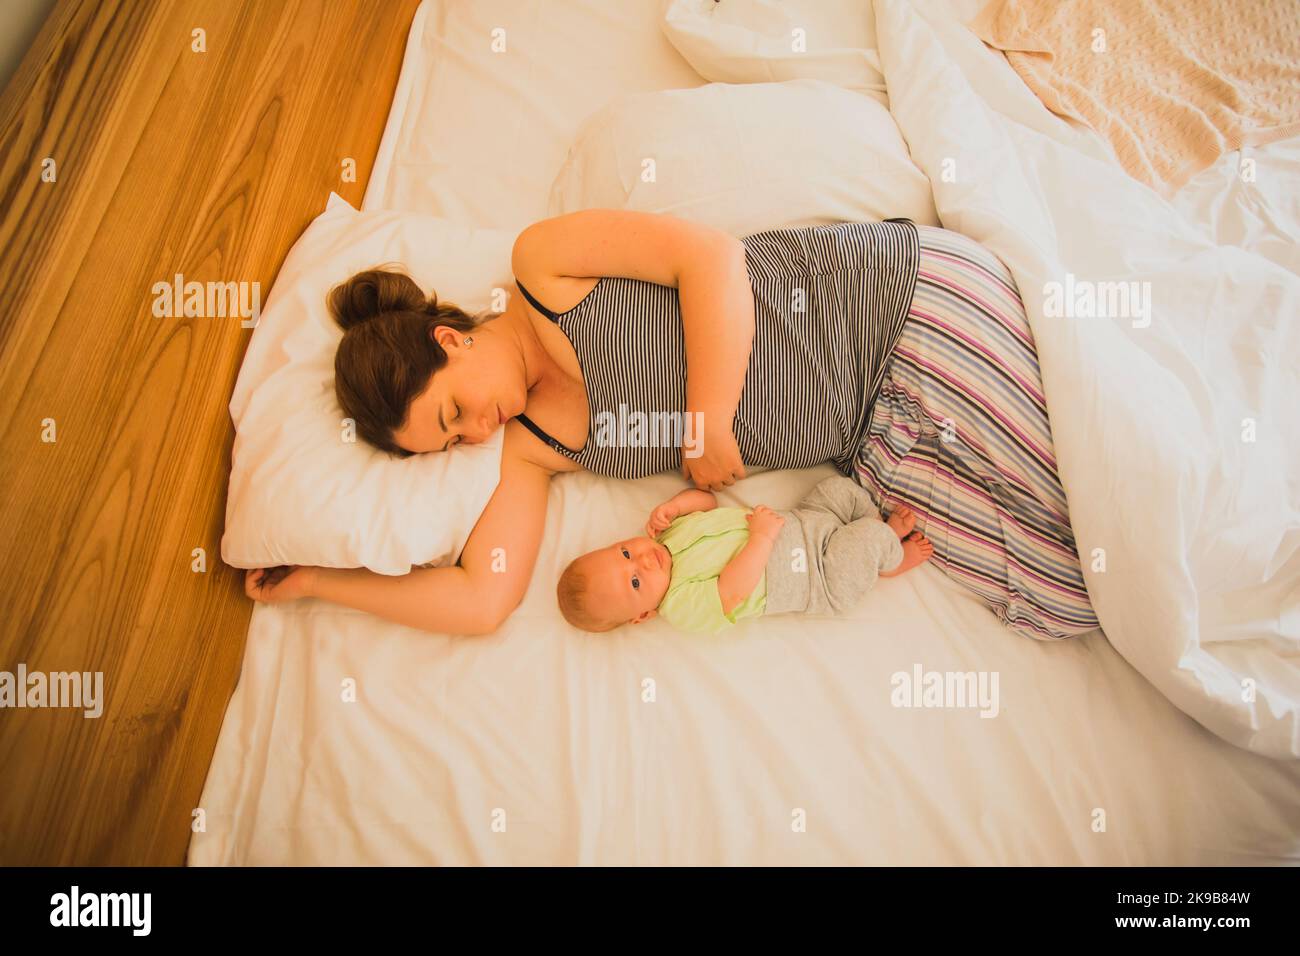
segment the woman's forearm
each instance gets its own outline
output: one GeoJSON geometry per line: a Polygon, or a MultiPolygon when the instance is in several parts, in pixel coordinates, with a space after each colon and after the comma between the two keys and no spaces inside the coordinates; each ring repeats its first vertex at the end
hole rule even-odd
{"type": "Polygon", "coordinates": [[[506,426],[502,457],[500,482],[474,527],[454,567],[417,568],[402,576],[379,575],[365,569],[313,568],[306,589],[309,595],[361,610],[401,624],[433,632],[470,635],[492,633],[512,613],[526,591],[533,572],[544,528],[551,471],[530,461],[523,453],[529,439],[522,425],[513,420],[506,426]]]}
{"type": "Polygon", "coordinates": [[[310,595],[375,615],[390,621],[423,630],[466,635],[490,633],[498,625],[483,594],[477,594],[468,572],[460,566],[433,568],[417,568],[402,576],[381,575],[362,568],[313,568],[308,591],[310,595]]]}
{"type": "Polygon", "coordinates": [[[755,323],[753,290],[748,276],[744,245],[738,240],[719,243],[713,255],[699,257],[680,273],[678,283],[687,364],[686,411],[704,414],[706,425],[720,424],[730,428],[741,394],[754,339],[755,323]]]}

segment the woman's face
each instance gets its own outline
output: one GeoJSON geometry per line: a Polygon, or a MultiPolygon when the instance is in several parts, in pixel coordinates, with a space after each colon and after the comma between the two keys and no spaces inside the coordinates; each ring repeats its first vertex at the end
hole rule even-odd
{"type": "Polygon", "coordinates": [[[438,326],[433,334],[448,356],[448,364],[431,377],[428,387],[411,402],[405,425],[394,433],[394,439],[400,447],[413,452],[443,451],[458,443],[475,444],[486,440],[506,421],[524,410],[527,395],[522,365],[518,355],[503,347],[502,336],[482,326],[471,333],[463,333],[447,326],[438,326]],[[472,346],[464,345],[465,338],[473,338],[472,346]]]}

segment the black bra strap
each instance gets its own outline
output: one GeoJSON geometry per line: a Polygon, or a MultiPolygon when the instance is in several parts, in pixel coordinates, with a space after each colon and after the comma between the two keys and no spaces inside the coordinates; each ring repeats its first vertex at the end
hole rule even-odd
{"type": "Polygon", "coordinates": [[[554,322],[558,321],[557,314],[543,305],[516,279],[516,284],[529,302],[541,313],[554,322]]]}
{"type": "Polygon", "coordinates": [[[553,438],[531,421],[525,414],[521,413],[514,417],[539,439],[556,451],[569,456],[575,456],[579,454],[553,438]]]}

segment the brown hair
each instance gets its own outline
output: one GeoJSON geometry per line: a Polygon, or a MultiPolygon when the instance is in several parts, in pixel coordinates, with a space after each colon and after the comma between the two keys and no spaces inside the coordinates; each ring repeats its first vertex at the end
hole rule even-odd
{"type": "Polygon", "coordinates": [[[413,453],[397,445],[392,435],[406,424],[410,403],[428,387],[431,377],[448,363],[447,353],[432,337],[432,329],[443,324],[462,332],[471,332],[480,323],[454,304],[438,301],[436,294],[428,297],[408,274],[382,266],[356,274],[330,290],[327,302],[332,318],[345,332],[335,354],[335,392],[344,414],[355,421],[358,435],[370,445],[404,458],[413,453]]]}
{"type": "Polygon", "coordinates": [[[571,625],[582,630],[595,633],[609,631],[627,622],[608,619],[595,613],[588,605],[588,591],[590,579],[584,568],[584,558],[588,557],[584,555],[573,560],[561,575],[557,583],[557,598],[560,610],[566,621],[571,625]]]}

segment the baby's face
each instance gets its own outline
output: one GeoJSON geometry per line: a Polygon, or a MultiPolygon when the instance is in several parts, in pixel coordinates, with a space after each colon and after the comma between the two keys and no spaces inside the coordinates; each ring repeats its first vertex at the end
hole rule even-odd
{"type": "Polygon", "coordinates": [[[587,558],[590,577],[589,597],[592,602],[624,621],[639,622],[651,617],[666,593],[671,579],[672,556],[665,546],[644,535],[618,542],[606,548],[591,552],[587,558]]]}

